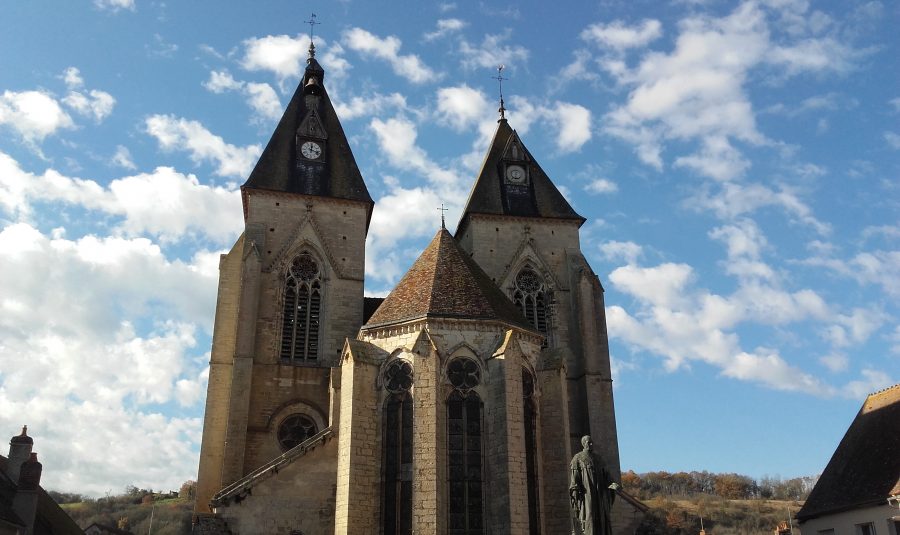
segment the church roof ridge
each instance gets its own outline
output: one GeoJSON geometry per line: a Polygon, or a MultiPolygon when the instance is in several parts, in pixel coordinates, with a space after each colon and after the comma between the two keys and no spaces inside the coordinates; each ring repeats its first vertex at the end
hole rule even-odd
{"type": "Polygon", "coordinates": [[[575,211],[527,148],[517,133],[509,124],[505,117],[501,117],[474,184],[471,190],[455,233],[460,236],[466,225],[471,214],[506,215],[528,217],[575,220],[582,224],[586,219],[575,211]],[[522,149],[522,153],[517,161],[511,163],[525,167],[530,185],[531,200],[527,203],[509,203],[506,191],[509,187],[504,181],[503,176],[507,150],[511,140],[515,140],[522,149]]]}
{"type": "Polygon", "coordinates": [[[427,317],[496,320],[533,332],[536,332],[507,296],[496,285],[491,279],[460,247],[454,238],[445,228],[440,228],[430,243],[363,327],[367,329],[427,317]]]}
{"type": "Polygon", "coordinates": [[[357,165],[334,107],[324,86],[324,70],[312,54],[307,61],[305,72],[270,139],[246,181],[241,188],[244,199],[246,216],[246,202],[247,190],[257,189],[288,193],[313,195],[364,202],[370,205],[369,214],[374,204],[357,165]],[[321,139],[320,143],[324,144],[324,159],[315,170],[303,172],[297,169],[297,138],[306,132],[298,132],[299,127],[312,121],[316,121],[310,128],[314,133],[309,135],[321,139]],[[312,102],[319,102],[312,110],[309,106],[312,102]]]}

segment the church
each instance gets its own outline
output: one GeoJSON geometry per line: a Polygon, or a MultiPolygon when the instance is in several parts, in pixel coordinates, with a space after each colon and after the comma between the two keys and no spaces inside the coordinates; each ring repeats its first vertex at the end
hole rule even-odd
{"type": "MultiPolygon", "coordinates": [[[[241,188],[245,229],[231,250],[222,256],[195,506],[196,532],[242,534],[570,534],[573,526],[569,494],[569,461],[581,448],[580,437],[590,435],[614,482],[620,479],[620,470],[602,285],[579,248],[579,229],[586,220],[574,211],[505,118],[501,99],[500,120],[454,235],[442,226],[386,299],[364,297],[365,240],[374,205],[324,85],[325,76],[312,44],[304,75],[260,159],[241,188]]],[[[613,534],[632,533],[646,508],[622,492],[612,508],[613,534]]]]}

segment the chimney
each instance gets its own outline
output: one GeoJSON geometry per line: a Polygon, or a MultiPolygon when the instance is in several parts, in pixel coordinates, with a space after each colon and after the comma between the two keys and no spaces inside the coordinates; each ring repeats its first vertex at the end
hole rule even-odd
{"type": "Polygon", "coordinates": [[[27,426],[23,426],[21,434],[11,438],[7,466],[7,474],[12,482],[18,482],[20,470],[22,464],[29,460],[33,445],[33,439],[27,435],[27,426]]]}
{"type": "Polygon", "coordinates": [[[42,465],[37,459],[37,453],[31,452],[28,460],[22,464],[17,484],[18,487],[13,498],[12,509],[27,526],[27,535],[33,535],[38,498],[38,492],[42,470],[42,465]]]}

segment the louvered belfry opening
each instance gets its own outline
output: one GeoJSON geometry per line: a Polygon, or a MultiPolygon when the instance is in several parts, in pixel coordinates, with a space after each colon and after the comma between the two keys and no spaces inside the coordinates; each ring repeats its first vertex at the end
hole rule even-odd
{"type": "Polygon", "coordinates": [[[447,401],[448,443],[447,451],[448,459],[449,498],[448,511],[448,534],[453,535],[480,535],[484,533],[483,520],[483,504],[482,483],[483,479],[482,446],[483,425],[482,418],[482,400],[472,389],[480,383],[480,372],[478,366],[474,361],[464,358],[456,358],[448,365],[448,376],[454,388],[447,401]]]}
{"type": "Polygon", "coordinates": [[[319,265],[310,253],[305,252],[298,255],[292,262],[285,281],[284,302],[280,356],[284,361],[295,362],[316,362],[318,358],[323,287],[319,265]]]}
{"type": "Polygon", "coordinates": [[[531,267],[525,267],[516,275],[513,299],[516,306],[534,328],[544,335],[543,347],[547,347],[549,343],[548,320],[548,307],[549,297],[542,279],[531,267]]]}
{"type": "Polygon", "coordinates": [[[384,374],[384,384],[390,395],[385,401],[383,411],[384,438],[383,445],[384,449],[383,502],[383,535],[412,535],[412,473],[413,431],[413,399],[409,391],[413,383],[412,368],[407,361],[397,360],[387,367],[384,374]]]}

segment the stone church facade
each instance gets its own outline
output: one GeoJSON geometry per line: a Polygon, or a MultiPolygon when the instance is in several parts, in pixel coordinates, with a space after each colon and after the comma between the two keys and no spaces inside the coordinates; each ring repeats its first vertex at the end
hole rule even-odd
{"type": "MultiPolygon", "coordinates": [[[[230,252],[222,256],[195,511],[199,530],[206,533],[266,534],[567,534],[572,532],[569,504],[569,460],[580,448],[579,437],[590,433],[614,480],[620,473],[602,286],[579,249],[579,229],[585,220],[572,209],[502,115],[454,237],[443,227],[386,299],[364,298],[365,238],[374,206],[324,86],[324,72],[311,49],[304,77],[254,170],[242,188],[245,230],[230,252]]],[[[642,505],[622,493],[613,508],[614,533],[629,533],[642,514],[642,505]]]]}

